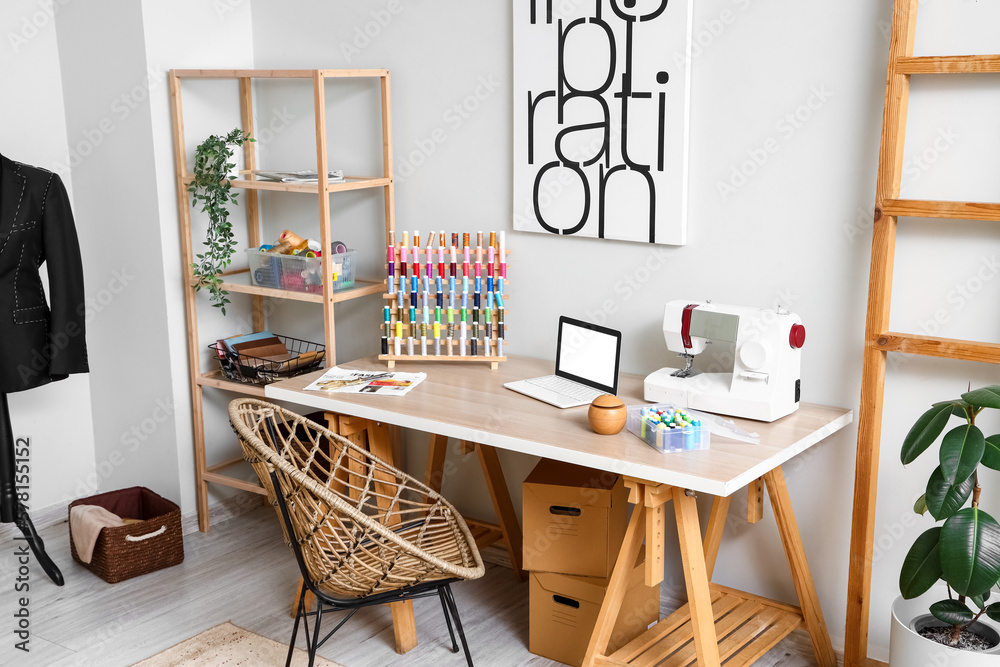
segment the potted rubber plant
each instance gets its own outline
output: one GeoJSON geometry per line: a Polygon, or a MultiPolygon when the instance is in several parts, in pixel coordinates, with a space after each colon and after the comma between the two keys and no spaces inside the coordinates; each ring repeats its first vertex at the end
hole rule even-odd
{"type": "Polygon", "coordinates": [[[922,515],[928,512],[939,524],[921,534],[907,553],[900,572],[900,597],[893,606],[890,664],[896,666],[924,664],[928,655],[944,655],[950,667],[999,663],[1000,639],[995,623],[1000,622],[1000,596],[996,593],[1000,574],[1000,524],[983,507],[982,468],[1000,470],[1000,434],[986,436],[975,422],[984,410],[1000,409],[1000,384],[965,392],[959,399],[936,403],[919,417],[904,439],[900,455],[903,465],[911,463],[938,441],[939,464],[929,476],[925,493],[915,502],[914,511],[922,515]],[[954,417],[962,422],[944,432],[954,417]]]}
{"type": "Polygon", "coordinates": [[[225,135],[211,135],[195,149],[194,178],[187,188],[192,196],[192,206],[196,207],[201,204],[201,210],[209,216],[209,224],[205,241],[206,251],[196,255],[197,261],[191,264],[197,282],[196,289],[207,289],[214,306],[220,308],[224,315],[229,301],[227,291],[222,288],[222,280],[219,276],[230,263],[237,246],[229,219],[228,204],[237,204],[237,193],[233,192],[229,179],[236,164],[232,160],[235,149],[247,142],[256,141],[247,134],[237,128],[225,135]]]}

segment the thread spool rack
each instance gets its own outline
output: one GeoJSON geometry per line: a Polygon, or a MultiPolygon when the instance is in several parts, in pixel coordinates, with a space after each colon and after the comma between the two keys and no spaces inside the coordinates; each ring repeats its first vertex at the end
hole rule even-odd
{"type": "Polygon", "coordinates": [[[475,234],[434,232],[423,240],[430,242],[421,247],[419,234],[414,233],[412,244],[406,232],[398,245],[391,231],[386,257],[387,261],[380,340],[381,353],[378,358],[387,362],[388,368],[393,368],[396,361],[427,361],[447,363],[489,363],[493,370],[508,357],[499,350],[506,347],[506,318],[509,281],[505,275],[509,254],[502,231],[475,234]],[[466,336],[461,338],[462,310],[466,312],[466,336]],[[480,267],[480,285],[477,309],[476,264],[480,267]],[[434,330],[440,321],[436,349],[434,330]],[[463,290],[465,274],[468,278],[467,289],[463,290]],[[491,247],[494,262],[488,262],[491,247]],[[414,290],[414,276],[419,276],[414,290]],[[388,307],[389,319],[384,318],[388,307]],[[469,262],[465,261],[467,248],[469,262]],[[400,300],[401,284],[404,289],[400,300]]]}

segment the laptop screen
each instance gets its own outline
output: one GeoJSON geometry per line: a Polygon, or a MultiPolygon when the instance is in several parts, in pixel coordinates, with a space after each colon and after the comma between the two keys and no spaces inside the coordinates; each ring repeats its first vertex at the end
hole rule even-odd
{"type": "Polygon", "coordinates": [[[613,394],[617,393],[621,335],[618,331],[565,317],[560,316],[555,374],[613,394]]]}

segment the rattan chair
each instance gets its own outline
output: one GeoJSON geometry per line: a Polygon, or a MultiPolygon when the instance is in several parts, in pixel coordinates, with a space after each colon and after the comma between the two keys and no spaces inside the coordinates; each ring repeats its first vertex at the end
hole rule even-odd
{"type": "Polygon", "coordinates": [[[300,622],[302,620],[311,667],[317,651],[360,607],[437,596],[441,601],[454,652],[458,652],[452,621],[459,635],[469,667],[473,664],[450,585],[455,581],[480,578],[485,569],[470,530],[454,507],[436,492],[326,428],[286,409],[255,399],[237,399],[230,404],[229,415],[247,461],[251,463],[281,519],[286,544],[292,548],[304,579],[286,665],[290,663],[300,622]],[[324,612],[347,611],[347,616],[321,639],[320,630],[324,612]],[[316,609],[310,612],[305,605],[305,588],[317,597],[316,609]],[[309,618],[315,619],[310,637],[309,618]]]}

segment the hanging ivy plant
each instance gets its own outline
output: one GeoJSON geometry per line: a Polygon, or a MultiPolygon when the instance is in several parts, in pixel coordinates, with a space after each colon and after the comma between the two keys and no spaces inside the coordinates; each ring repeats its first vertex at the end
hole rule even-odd
{"type": "Polygon", "coordinates": [[[237,204],[237,193],[233,192],[228,177],[236,163],[229,160],[233,157],[233,148],[255,140],[237,128],[224,136],[212,135],[198,146],[195,153],[194,178],[187,189],[193,196],[192,207],[202,203],[201,211],[209,215],[209,225],[204,245],[208,248],[204,253],[195,255],[198,261],[191,264],[197,282],[196,289],[206,288],[210,293],[210,299],[225,315],[229,292],[221,288],[222,280],[219,276],[229,265],[237,246],[229,219],[228,203],[237,204]]]}

